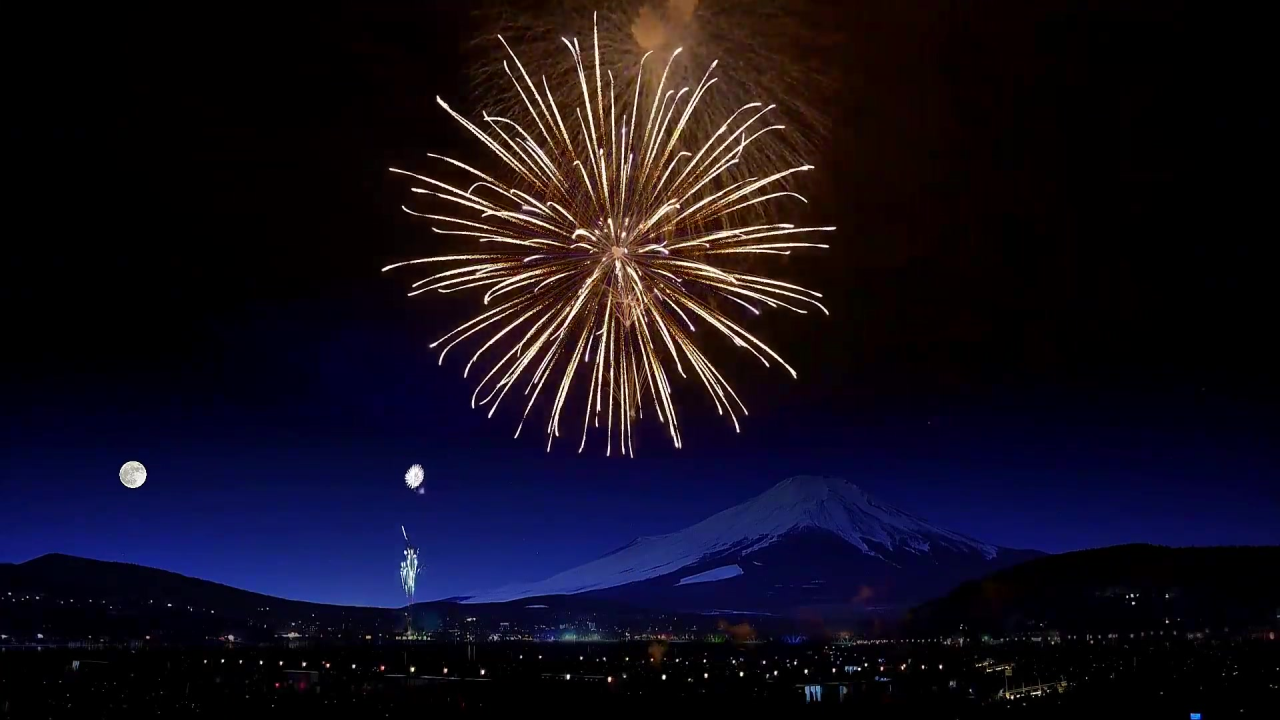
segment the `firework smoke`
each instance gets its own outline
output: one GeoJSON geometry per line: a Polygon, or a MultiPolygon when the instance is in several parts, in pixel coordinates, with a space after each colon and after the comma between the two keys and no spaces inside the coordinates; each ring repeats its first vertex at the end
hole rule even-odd
{"type": "MultiPolygon", "coordinates": [[[[816,100],[836,87],[834,69],[824,59],[842,40],[832,32],[820,4],[785,0],[560,0],[556,2],[506,2],[482,15],[484,24],[507,37],[519,39],[522,59],[532,78],[546,77],[550,91],[562,105],[580,101],[575,68],[563,62],[563,38],[597,33],[601,57],[608,57],[620,85],[634,81],[632,73],[647,52],[664,59],[681,50],[668,69],[666,88],[696,86],[707,67],[717,62],[717,91],[702,100],[704,109],[688,121],[683,135],[690,144],[703,145],[731,113],[752,102],[774,103],[773,121],[790,127],[796,132],[772,134],[759,138],[750,171],[769,174],[804,164],[828,129],[827,117],[816,100]]],[[[476,87],[490,110],[501,115],[513,114],[523,101],[499,89],[508,82],[502,56],[479,64],[476,87]],[[494,104],[492,98],[508,95],[510,102],[494,104]]],[[[642,84],[642,99],[647,103],[657,94],[661,73],[650,73],[642,84]]],[[[720,179],[729,182],[745,179],[748,167],[729,167],[720,179]]],[[[480,46],[487,50],[495,46],[487,35],[480,46]]],[[[787,176],[777,183],[789,186],[798,176],[787,176]]]]}

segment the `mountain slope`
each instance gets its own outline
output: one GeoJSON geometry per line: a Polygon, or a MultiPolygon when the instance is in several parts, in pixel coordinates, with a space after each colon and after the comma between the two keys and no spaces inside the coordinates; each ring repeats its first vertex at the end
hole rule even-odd
{"type": "Polygon", "coordinates": [[[757,497],[678,532],[638,539],[600,558],[537,583],[506,587],[473,596],[465,602],[502,602],[530,596],[593,593],[654,605],[714,609],[731,600],[743,610],[774,609],[801,604],[848,602],[853,596],[893,603],[944,593],[951,585],[1039,553],[999,548],[936,526],[906,512],[874,500],[855,485],[836,478],[801,476],[787,479],[757,497]]]}
{"type": "Polygon", "coordinates": [[[47,554],[20,564],[0,564],[0,594],[7,602],[0,609],[0,634],[31,638],[38,633],[50,638],[83,638],[89,635],[136,639],[147,635],[166,640],[190,640],[227,635],[260,640],[304,626],[338,629],[357,626],[363,629],[394,631],[404,614],[392,609],[337,606],[278,598],[159,569],[127,563],[96,560],[60,554],[47,554]]]}

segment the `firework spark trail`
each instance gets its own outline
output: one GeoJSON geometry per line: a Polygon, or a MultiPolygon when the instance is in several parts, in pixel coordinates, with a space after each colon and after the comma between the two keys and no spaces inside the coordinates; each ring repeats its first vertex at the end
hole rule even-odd
{"type": "Polygon", "coordinates": [[[741,400],[694,342],[695,320],[701,320],[768,365],[774,361],[796,375],[778,354],[709,302],[713,294],[727,298],[759,315],[761,306],[805,313],[804,304],[825,311],[816,292],[786,282],[713,266],[714,257],[743,253],[787,255],[792,249],[827,245],[794,241],[790,235],[835,229],[776,223],[737,224],[736,217],[748,208],[780,198],[803,198],[791,192],[767,192],[770,185],[811,166],[801,165],[757,176],[743,160],[754,139],[779,128],[762,125],[766,109],[755,102],[734,113],[697,150],[686,150],[683,134],[699,113],[699,102],[714,83],[714,62],[695,88],[675,88],[667,79],[676,51],[663,67],[650,102],[637,89],[648,71],[642,59],[632,91],[617,92],[612,71],[602,71],[597,36],[589,53],[566,39],[581,96],[572,113],[565,113],[543,77],[541,92],[509,46],[506,70],[533,124],[485,114],[488,132],[437,100],[441,107],[487,147],[511,175],[507,183],[463,163],[433,155],[474,178],[466,188],[392,168],[427,185],[413,190],[474,211],[473,219],[405,211],[434,221],[433,232],[471,238],[490,247],[479,252],[428,257],[389,265],[385,270],[422,263],[468,263],[415,281],[411,295],[431,290],[446,292],[483,287],[487,310],[431,344],[441,348],[440,363],[452,347],[478,333],[488,337],[466,363],[464,378],[481,356],[507,338],[515,343],[478,382],[471,405],[489,405],[490,418],[511,389],[520,386],[527,398],[516,436],[545,388],[551,396],[547,448],[561,433],[561,420],[575,376],[581,370],[589,376],[579,451],[584,448],[589,429],[604,426],[606,451],[634,455],[631,432],[647,398],[678,448],[682,443],[668,367],[687,378],[689,369],[706,388],[716,408],[738,428],[738,414],[747,412],[741,400]],[[719,183],[730,168],[746,166],[739,179],[719,183]]]}
{"type": "Polygon", "coordinates": [[[418,550],[411,545],[403,525],[402,532],[405,542],[404,558],[400,565],[400,576],[402,587],[411,608],[416,590],[416,578],[419,571],[418,550]]]}

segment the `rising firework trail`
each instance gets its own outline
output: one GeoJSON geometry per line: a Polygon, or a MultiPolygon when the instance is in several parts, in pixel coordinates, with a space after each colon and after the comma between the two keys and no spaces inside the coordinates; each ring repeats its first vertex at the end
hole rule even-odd
{"type": "Polygon", "coordinates": [[[440,363],[451,347],[479,333],[485,339],[466,364],[465,377],[486,350],[498,356],[472,395],[472,406],[490,404],[489,416],[514,387],[527,397],[517,436],[539,397],[549,401],[548,446],[559,436],[573,381],[580,376],[588,389],[582,409],[581,452],[590,427],[605,428],[605,449],[633,455],[632,427],[649,405],[678,448],[682,443],[669,371],[698,377],[720,414],[728,415],[735,428],[746,408],[694,339],[697,327],[711,328],[767,365],[775,362],[796,375],[780,356],[711,301],[721,297],[756,315],[764,308],[821,309],[820,294],[787,282],[716,266],[715,260],[742,255],[786,255],[794,249],[828,247],[794,240],[798,234],[835,229],[762,222],[753,211],[761,204],[804,198],[771,186],[789,175],[811,169],[807,164],[767,173],[751,172],[749,151],[756,139],[782,129],[763,120],[772,107],[750,102],[732,113],[703,144],[686,143],[683,132],[700,112],[699,102],[715,83],[713,63],[695,87],[669,87],[666,75],[679,50],[662,67],[651,103],[640,100],[647,69],[643,59],[629,88],[617,90],[613,73],[602,68],[598,41],[584,54],[577,42],[566,40],[581,95],[577,108],[563,109],[546,81],[534,82],[509,47],[508,74],[527,114],[523,124],[486,113],[483,130],[436,98],[441,107],[483,143],[505,169],[492,175],[455,160],[432,156],[471,176],[470,184],[454,185],[397,169],[426,185],[412,189],[470,213],[469,217],[404,210],[433,221],[433,232],[479,241],[474,251],[423,258],[389,265],[385,270],[422,263],[462,263],[417,281],[411,294],[483,287],[486,310],[431,345],[442,346],[440,363]],[[746,167],[745,177],[725,175],[734,167],[746,167]]]}
{"type": "Polygon", "coordinates": [[[404,558],[400,564],[400,578],[403,590],[406,596],[408,604],[406,608],[406,613],[410,623],[408,629],[411,633],[411,617],[416,585],[416,577],[419,571],[418,550],[411,545],[404,526],[402,526],[402,534],[405,541],[404,558]]]}

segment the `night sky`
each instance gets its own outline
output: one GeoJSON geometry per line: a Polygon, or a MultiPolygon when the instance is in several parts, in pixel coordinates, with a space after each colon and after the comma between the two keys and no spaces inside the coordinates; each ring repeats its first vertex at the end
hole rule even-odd
{"type": "Polygon", "coordinates": [[[1274,267],[1263,260],[1275,226],[1260,153],[1263,37],[1244,20],[1213,18],[1176,3],[903,2],[857,3],[837,20],[846,40],[830,60],[840,88],[827,102],[835,130],[814,162],[810,220],[840,226],[825,257],[792,257],[775,273],[826,293],[832,317],[765,314],[751,326],[798,370],[799,380],[718,346],[713,354],[752,410],[740,435],[715,414],[699,385],[679,385],[686,449],[672,450],[661,425],[641,425],[634,461],[564,441],[548,454],[538,431],[513,441],[517,406],[490,420],[471,409],[459,357],[439,368],[426,345],[467,317],[477,296],[404,296],[411,276],[379,274],[382,265],[432,252],[427,225],[399,211],[410,187],[386,167],[427,170],[430,151],[488,163],[433,102],[435,94],[472,110],[466,76],[474,19],[431,11],[435,2],[314,4],[299,15],[232,3],[155,15],[106,6],[74,14],[31,6],[7,22],[6,203],[0,500],[0,561],[23,561],[50,551],[140,563],[273,594],[313,601],[397,605],[401,523],[424,552],[420,599],[547,577],[642,535],[674,531],[802,472],[842,475],[887,502],[991,543],[1056,552],[1124,542],[1179,544],[1280,544],[1274,267]],[[149,468],[142,490],[123,489],[115,474],[131,458],[149,468]],[[426,467],[425,495],[407,492],[401,476],[415,461],[426,467]]]}

